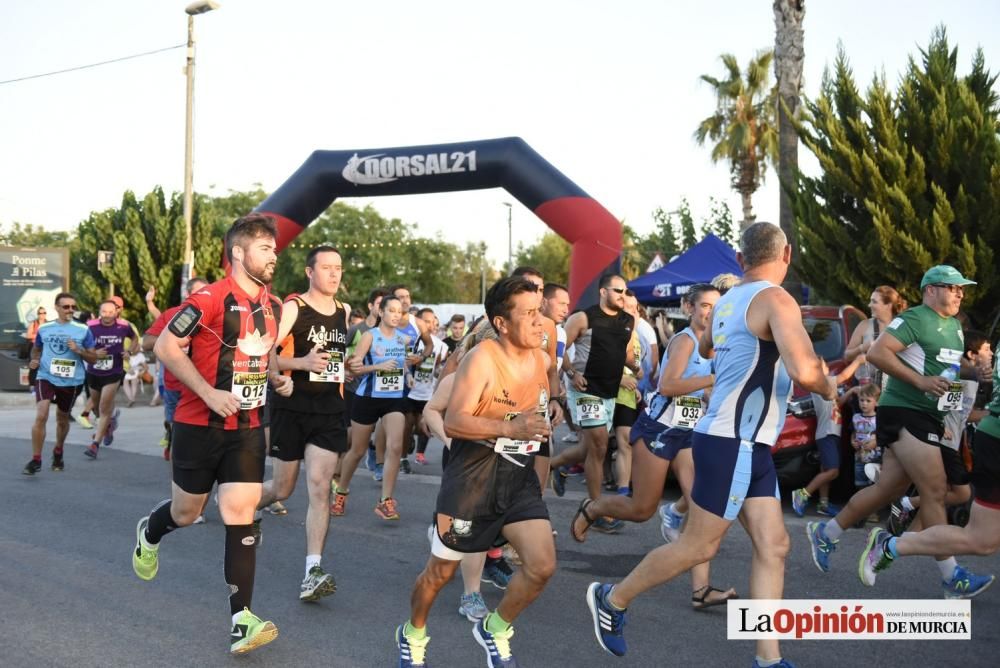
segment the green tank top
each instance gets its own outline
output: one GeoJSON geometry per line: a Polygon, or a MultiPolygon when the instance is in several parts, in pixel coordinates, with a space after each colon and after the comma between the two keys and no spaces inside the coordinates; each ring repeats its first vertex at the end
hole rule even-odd
{"type": "MultiPolygon", "coordinates": [[[[964,339],[961,326],[955,317],[943,317],[924,304],[900,313],[887,327],[885,333],[895,338],[907,347],[898,354],[899,359],[916,372],[924,376],[939,376],[951,365],[960,364],[964,349],[964,339]]],[[[908,408],[925,412],[943,422],[945,412],[938,409],[938,400],[929,398],[918,388],[891,376],[879,401],[879,406],[890,406],[908,408]]]]}
{"type": "Polygon", "coordinates": [[[991,436],[1000,439],[1000,356],[994,356],[993,383],[993,389],[990,401],[986,409],[991,413],[980,422],[979,428],[991,436]]]}

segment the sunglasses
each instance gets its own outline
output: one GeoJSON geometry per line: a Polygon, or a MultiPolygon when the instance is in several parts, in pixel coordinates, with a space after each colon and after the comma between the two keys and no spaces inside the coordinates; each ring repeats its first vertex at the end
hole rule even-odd
{"type": "Polygon", "coordinates": [[[624,294],[627,290],[627,288],[626,288],[607,287],[606,289],[614,292],[618,294],[624,294]]]}
{"type": "Polygon", "coordinates": [[[76,309],[77,305],[75,303],[73,304],[63,304],[57,305],[57,309],[58,308],[65,310],[72,310],[76,309]]]}

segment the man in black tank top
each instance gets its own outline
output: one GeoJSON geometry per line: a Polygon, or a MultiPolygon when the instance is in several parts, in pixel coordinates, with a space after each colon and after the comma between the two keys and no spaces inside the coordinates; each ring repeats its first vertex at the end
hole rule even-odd
{"type": "Polygon", "coordinates": [[[284,304],[277,339],[282,346],[278,359],[278,369],[292,377],[295,384],[291,397],[276,397],[271,425],[271,454],[274,459],[273,478],[265,482],[254,524],[259,527],[261,510],[274,502],[288,498],[294,490],[302,459],[306,465],[309,505],[306,515],[306,557],[305,576],[300,589],[300,600],[313,602],[336,591],[335,579],[321,568],[321,558],[328,530],[331,482],[341,453],[347,450],[346,428],[344,424],[344,393],[349,306],[335,299],[342,278],[342,260],[338,250],[330,246],[318,246],[307,255],[305,273],[309,280],[309,291],[284,304]]]}
{"type": "Polygon", "coordinates": [[[600,278],[600,303],[572,314],[566,322],[566,349],[575,344],[575,357],[563,368],[571,383],[567,389],[568,407],[575,423],[581,427],[581,439],[579,445],[566,449],[551,460],[555,492],[561,497],[564,492],[559,467],[584,461],[588,498],[600,498],[604,464],[615,401],[625,365],[638,374],[640,366],[629,343],[633,333],[634,319],[624,311],[626,286],[625,280],[619,275],[609,274],[600,278]]]}

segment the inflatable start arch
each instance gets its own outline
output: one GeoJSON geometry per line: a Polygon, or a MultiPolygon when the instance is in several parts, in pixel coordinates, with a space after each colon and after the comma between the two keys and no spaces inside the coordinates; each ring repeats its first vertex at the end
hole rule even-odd
{"type": "Polygon", "coordinates": [[[622,226],[602,205],[588,195],[519,138],[498,139],[435,145],[340,151],[315,151],[289,179],[254,210],[274,216],[278,222],[279,250],[283,249],[338,197],[365,197],[459,191],[502,187],[528,208],[572,246],[569,291],[572,305],[585,305],[597,302],[597,283],[603,273],[619,270],[622,241],[622,226]]]}

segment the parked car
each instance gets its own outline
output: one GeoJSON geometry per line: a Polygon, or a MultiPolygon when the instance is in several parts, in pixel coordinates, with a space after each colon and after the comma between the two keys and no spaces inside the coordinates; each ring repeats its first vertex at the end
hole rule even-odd
{"type": "MultiPolygon", "coordinates": [[[[805,486],[819,470],[819,457],[815,445],[816,420],[810,393],[794,385],[784,426],[778,440],[771,449],[780,487],[795,489],[805,486]]],[[[851,333],[867,316],[854,306],[808,306],[801,306],[803,324],[809,335],[816,353],[827,362],[830,373],[838,373],[845,367],[844,354],[851,333]]],[[[833,484],[835,496],[842,497],[853,491],[853,451],[850,445],[849,430],[844,426],[841,453],[841,474],[833,484]]]]}

